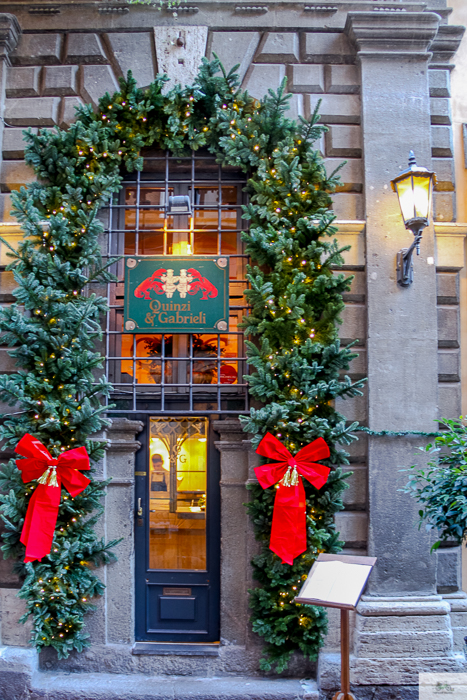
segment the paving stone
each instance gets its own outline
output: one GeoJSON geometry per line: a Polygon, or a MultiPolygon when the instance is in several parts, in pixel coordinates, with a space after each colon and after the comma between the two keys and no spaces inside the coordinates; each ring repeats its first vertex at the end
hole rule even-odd
{"type": "Polygon", "coordinates": [[[38,98],[31,98],[9,99],[5,101],[5,121],[13,126],[53,126],[57,121],[60,98],[56,97],[40,97],[38,98]]]}
{"type": "Polygon", "coordinates": [[[325,76],[326,92],[338,94],[347,94],[358,93],[360,90],[360,79],[358,67],[354,65],[331,65],[333,64],[325,66],[325,76]]]}
{"type": "Polygon", "coordinates": [[[298,35],[294,33],[267,33],[260,46],[257,54],[255,58],[255,62],[264,62],[271,63],[297,61],[299,60],[299,48],[298,35]]]}
{"type": "Polygon", "coordinates": [[[93,65],[91,66],[84,65],[81,69],[80,79],[81,83],[80,93],[84,100],[91,103],[96,107],[100,98],[108,91],[111,95],[119,89],[117,81],[110,66],[93,65]]]}
{"type": "Polygon", "coordinates": [[[437,288],[437,296],[438,304],[455,304],[459,303],[459,276],[457,272],[438,272],[436,276],[437,288]]]}
{"type": "MultiPolygon", "coordinates": [[[[342,324],[340,330],[340,338],[346,342],[357,339],[362,343],[366,337],[366,310],[364,305],[356,304],[347,304],[342,315],[342,324]]],[[[343,195],[335,195],[333,199],[336,200],[343,195]]],[[[338,216],[337,219],[342,219],[343,217],[338,216]]]]}
{"type": "Polygon", "coordinates": [[[455,187],[455,173],[454,160],[447,158],[436,158],[432,160],[432,167],[436,174],[437,182],[435,186],[435,191],[454,191],[455,187]]]}
{"type": "Polygon", "coordinates": [[[432,157],[452,157],[453,153],[452,138],[452,132],[450,126],[431,126],[432,152],[432,157]]]}
{"type": "Polygon", "coordinates": [[[430,102],[431,124],[443,124],[450,125],[452,120],[451,115],[451,109],[450,100],[447,98],[434,97],[436,98],[430,98],[430,102]]]}
{"type": "Polygon", "coordinates": [[[362,135],[360,126],[350,126],[330,125],[328,131],[325,135],[326,155],[333,157],[343,157],[360,158],[362,154],[362,135]]]}
{"type": "Polygon", "coordinates": [[[0,184],[3,192],[9,192],[20,189],[20,187],[32,182],[36,179],[34,172],[23,160],[4,160],[1,166],[0,184]]]}
{"type": "MultiPolygon", "coordinates": [[[[438,593],[446,593],[458,591],[462,584],[461,575],[461,557],[462,551],[461,546],[447,547],[439,548],[436,553],[437,558],[436,581],[437,589],[438,593]]],[[[457,414],[455,417],[458,418],[457,414]]]]}
{"type": "Polygon", "coordinates": [[[70,64],[104,64],[108,62],[100,37],[96,34],[90,33],[71,33],[67,36],[66,49],[66,56],[65,63],[70,64]]]}
{"type": "Polygon", "coordinates": [[[265,64],[261,65],[253,65],[248,72],[242,87],[249,92],[249,94],[260,100],[267,93],[269,88],[277,89],[285,76],[285,66],[280,64],[265,64]]]}
{"type": "Polygon", "coordinates": [[[437,308],[438,328],[438,347],[443,348],[459,348],[459,310],[458,306],[441,306],[437,308]]]}
{"type": "Polygon", "coordinates": [[[78,66],[72,65],[67,66],[49,66],[44,68],[43,94],[47,96],[69,96],[77,94],[77,78],[78,66]]]}
{"type": "Polygon", "coordinates": [[[1,631],[1,644],[18,647],[27,647],[31,636],[32,628],[32,621],[30,620],[24,625],[18,623],[20,617],[26,612],[27,608],[24,600],[18,598],[17,595],[19,588],[0,588],[1,631]]]}
{"type": "Polygon", "coordinates": [[[362,396],[353,398],[352,401],[348,401],[336,396],[335,403],[336,410],[344,415],[347,421],[357,421],[363,424],[367,419],[367,396],[362,396]]]}
{"type": "Polygon", "coordinates": [[[213,32],[211,36],[210,57],[212,59],[216,53],[228,73],[234,65],[240,64],[237,70],[239,75],[240,81],[242,81],[248,68],[250,65],[259,43],[260,37],[260,33],[255,31],[235,32],[213,32]]]}
{"type": "Polygon", "coordinates": [[[106,36],[111,47],[122,77],[126,78],[129,70],[131,70],[134,78],[137,82],[138,86],[142,88],[147,87],[155,78],[155,55],[153,34],[149,32],[138,32],[136,33],[110,33],[106,36]]]}
{"type": "Polygon", "coordinates": [[[444,384],[440,383],[438,386],[438,418],[458,419],[462,412],[462,405],[461,384],[460,383],[448,383],[444,384]]]}
{"type": "Polygon", "coordinates": [[[433,194],[433,202],[434,220],[439,221],[450,222],[455,220],[455,192],[443,192],[435,191],[433,194]]]}
{"type": "Polygon", "coordinates": [[[348,63],[354,60],[355,53],[347,37],[343,33],[333,32],[307,32],[302,35],[301,40],[301,57],[303,61],[314,63],[348,63]]]}
{"type": "Polygon", "coordinates": [[[23,34],[20,40],[18,47],[12,52],[11,57],[12,64],[22,66],[47,65],[55,65],[60,63],[60,57],[63,35],[59,34],[47,34],[23,34]]]}
{"type": "Polygon", "coordinates": [[[353,472],[351,476],[345,481],[350,487],[343,492],[342,497],[345,506],[361,507],[365,507],[367,503],[367,484],[368,470],[366,466],[352,465],[351,469],[348,470],[353,472]]]}
{"type": "MultiPolygon", "coordinates": [[[[5,128],[3,134],[3,142],[2,144],[3,158],[8,160],[13,159],[21,159],[24,155],[26,143],[23,138],[23,129],[19,128],[5,128]]],[[[33,133],[37,133],[38,129],[36,128],[31,129],[33,133]]]]}
{"type": "Polygon", "coordinates": [[[324,66],[317,64],[298,64],[290,66],[288,74],[288,89],[294,92],[324,93],[324,66]]]}
{"type": "MultiPolygon", "coordinates": [[[[362,191],[363,175],[363,165],[361,159],[351,159],[346,161],[339,171],[339,176],[342,184],[337,187],[336,192],[362,191]]],[[[326,170],[329,176],[338,166],[342,165],[342,159],[338,158],[325,160],[326,170]]]]}
{"type": "Polygon", "coordinates": [[[6,86],[6,98],[17,97],[33,97],[39,95],[39,79],[41,70],[40,66],[28,67],[8,67],[6,86]]]}
{"type": "Polygon", "coordinates": [[[440,351],[438,354],[438,380],[441,382],[456,382],[460,381],[460,356],[458,351],[440,351]]]}
{"type": "Polygon", "coordinates": [[[450,97],[450,74],[449,70],[441,70],[436,69],[432,70],[428,70],[430,96],[435,97],[450,97]]]}
{"type": "Polygon", "coordinates": [[[338,220],[362,220],[364,217],[364,212],[363,195],[358,193],[337,193],[333,195],[333,205],[332,207],[338,220]]]}
{"type": "Polygon", "coordinates": [[[287,118],[297,120],[300,116],[304,118],[304,112],[303,95],[299,94],[294,94],[289,102],[289,108],[286,110],[285,115],[287,118]]]}
{"type": "MultiPolygon", "coordinates": [[[[320,107],[321,122],[327,124],[343,123],[346,124],[360,124],[360,98],[356,95],[323,95],[320,107]]],[[[310,115],[315,108],[318,98],[314,95],[307,95],[305,98],[305,108],[310,115]]]]}
{"type": "Polygon", "coordinates": [[[349,511],[345,512],[336,513],[335,518],[335,523],[337,531],[339,532],[340,538],[344,540],[347,545],[356,547],[365,545],[367,540],[368,521],[368,517],[366,513],[349,511]]]}
{"type": "Polygon", "coordinates": [[[66,129],[72,123],[76,122],[76,108],[81,106],[85,103],[78,97],[71,97],[65,97],[63,98],[60,110],[59,123],[60,128],[66,129]]]}

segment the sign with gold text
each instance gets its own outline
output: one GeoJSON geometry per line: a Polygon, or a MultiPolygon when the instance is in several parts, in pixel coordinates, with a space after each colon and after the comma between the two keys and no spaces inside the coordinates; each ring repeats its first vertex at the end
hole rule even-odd
{"type": "Polygon", "coordinates": [[[227,257],[219,256],[129,256],[125,258],[125,282],[124,331],[132,333],[189,333],[224,332],[228,331],[228,299],[229,261],[227,257]]]}

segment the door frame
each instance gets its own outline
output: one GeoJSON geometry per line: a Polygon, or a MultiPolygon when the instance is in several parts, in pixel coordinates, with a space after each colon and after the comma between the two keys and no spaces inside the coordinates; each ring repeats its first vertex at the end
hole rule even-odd
{"type": "MultiPolygon", "coordinates": [[[[218,642],[220,638],[220,545],[221,537],[220,498],[220,454],[214,444],[215,437],[213,423],[219,416],[192,414],[187,413],[187,417],[200,417],[208,419],[206,507],[206,523],[207,571],[161,570],[152,570],[148,569],[149,557],[149,426],[151,417],[171,419],[170,414],[161,414],[154,410],[154,414],[136,414],[133,419],[142,421],[144,427],[138,438],[142,446],[135,455],[135,503],[134,507],[135,555],[135,637],[136,641],[176,643],[199,643],[218,642]],[[208,588],[208,604],[206,630],[186,632],[177,630],[165,631],[149,630],[149,605],[148,588],[153,585],[172,587],[177,586],[195,588],[208,588]],[[140,497],[143,510],[142,525],[138,516],[138,501],[140,497]]],[[[180,414],[172,417],[180,419],[180,414]]]]}

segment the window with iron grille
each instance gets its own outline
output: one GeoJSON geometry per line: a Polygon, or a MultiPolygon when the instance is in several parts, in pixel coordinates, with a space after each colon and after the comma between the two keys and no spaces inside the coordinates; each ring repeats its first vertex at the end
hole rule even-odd
{"type": "Polygon", "coordinates": [[[113,267],[119,282],[107,285],[108,312],[105,329],[105,373],[115,389],[109,403],[117,404],[112,413],[223,414],[239,414],[248,410],[248,392],[243,377],[247,372],[243,336],[239,327],[246,310],[244,295],[246,258],[240,234],[247,224],[241,217],[245,196],[243,192],[246,177],[236,169],[221,167],[210,153],[193,152],[191,157],[178,158],[167,152],[148,150],[143,153],[144,167],[142,172],[125,175],[122,189],[102,212],[105,229],[104,248],[107,256],[184,255],[222,255],[230,258],[229,303],[229,332],[217,334],[177,334],[124,333],[123,328],[124,277],[124,258],[113,267]],[[177,221],[181,216],[166,216],[168,197],[175,196],[189,196],[193,215],[192,231],[180,230],[189,228],[177,221]]]}

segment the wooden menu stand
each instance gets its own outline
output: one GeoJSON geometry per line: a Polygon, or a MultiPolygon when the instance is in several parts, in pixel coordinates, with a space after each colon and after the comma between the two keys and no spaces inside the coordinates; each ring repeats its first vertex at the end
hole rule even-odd
{"type": "Polygon", "coordinates": [[[298,603],[339,608],[341,621],[341,689],[335,693],[332,700],[355,700],[355,696],[350,692],[350,643],[349,610],[355,610],[377,558],[340,555],[320,554],[314,564],[299,594],[294,601],[298,603]]]}

